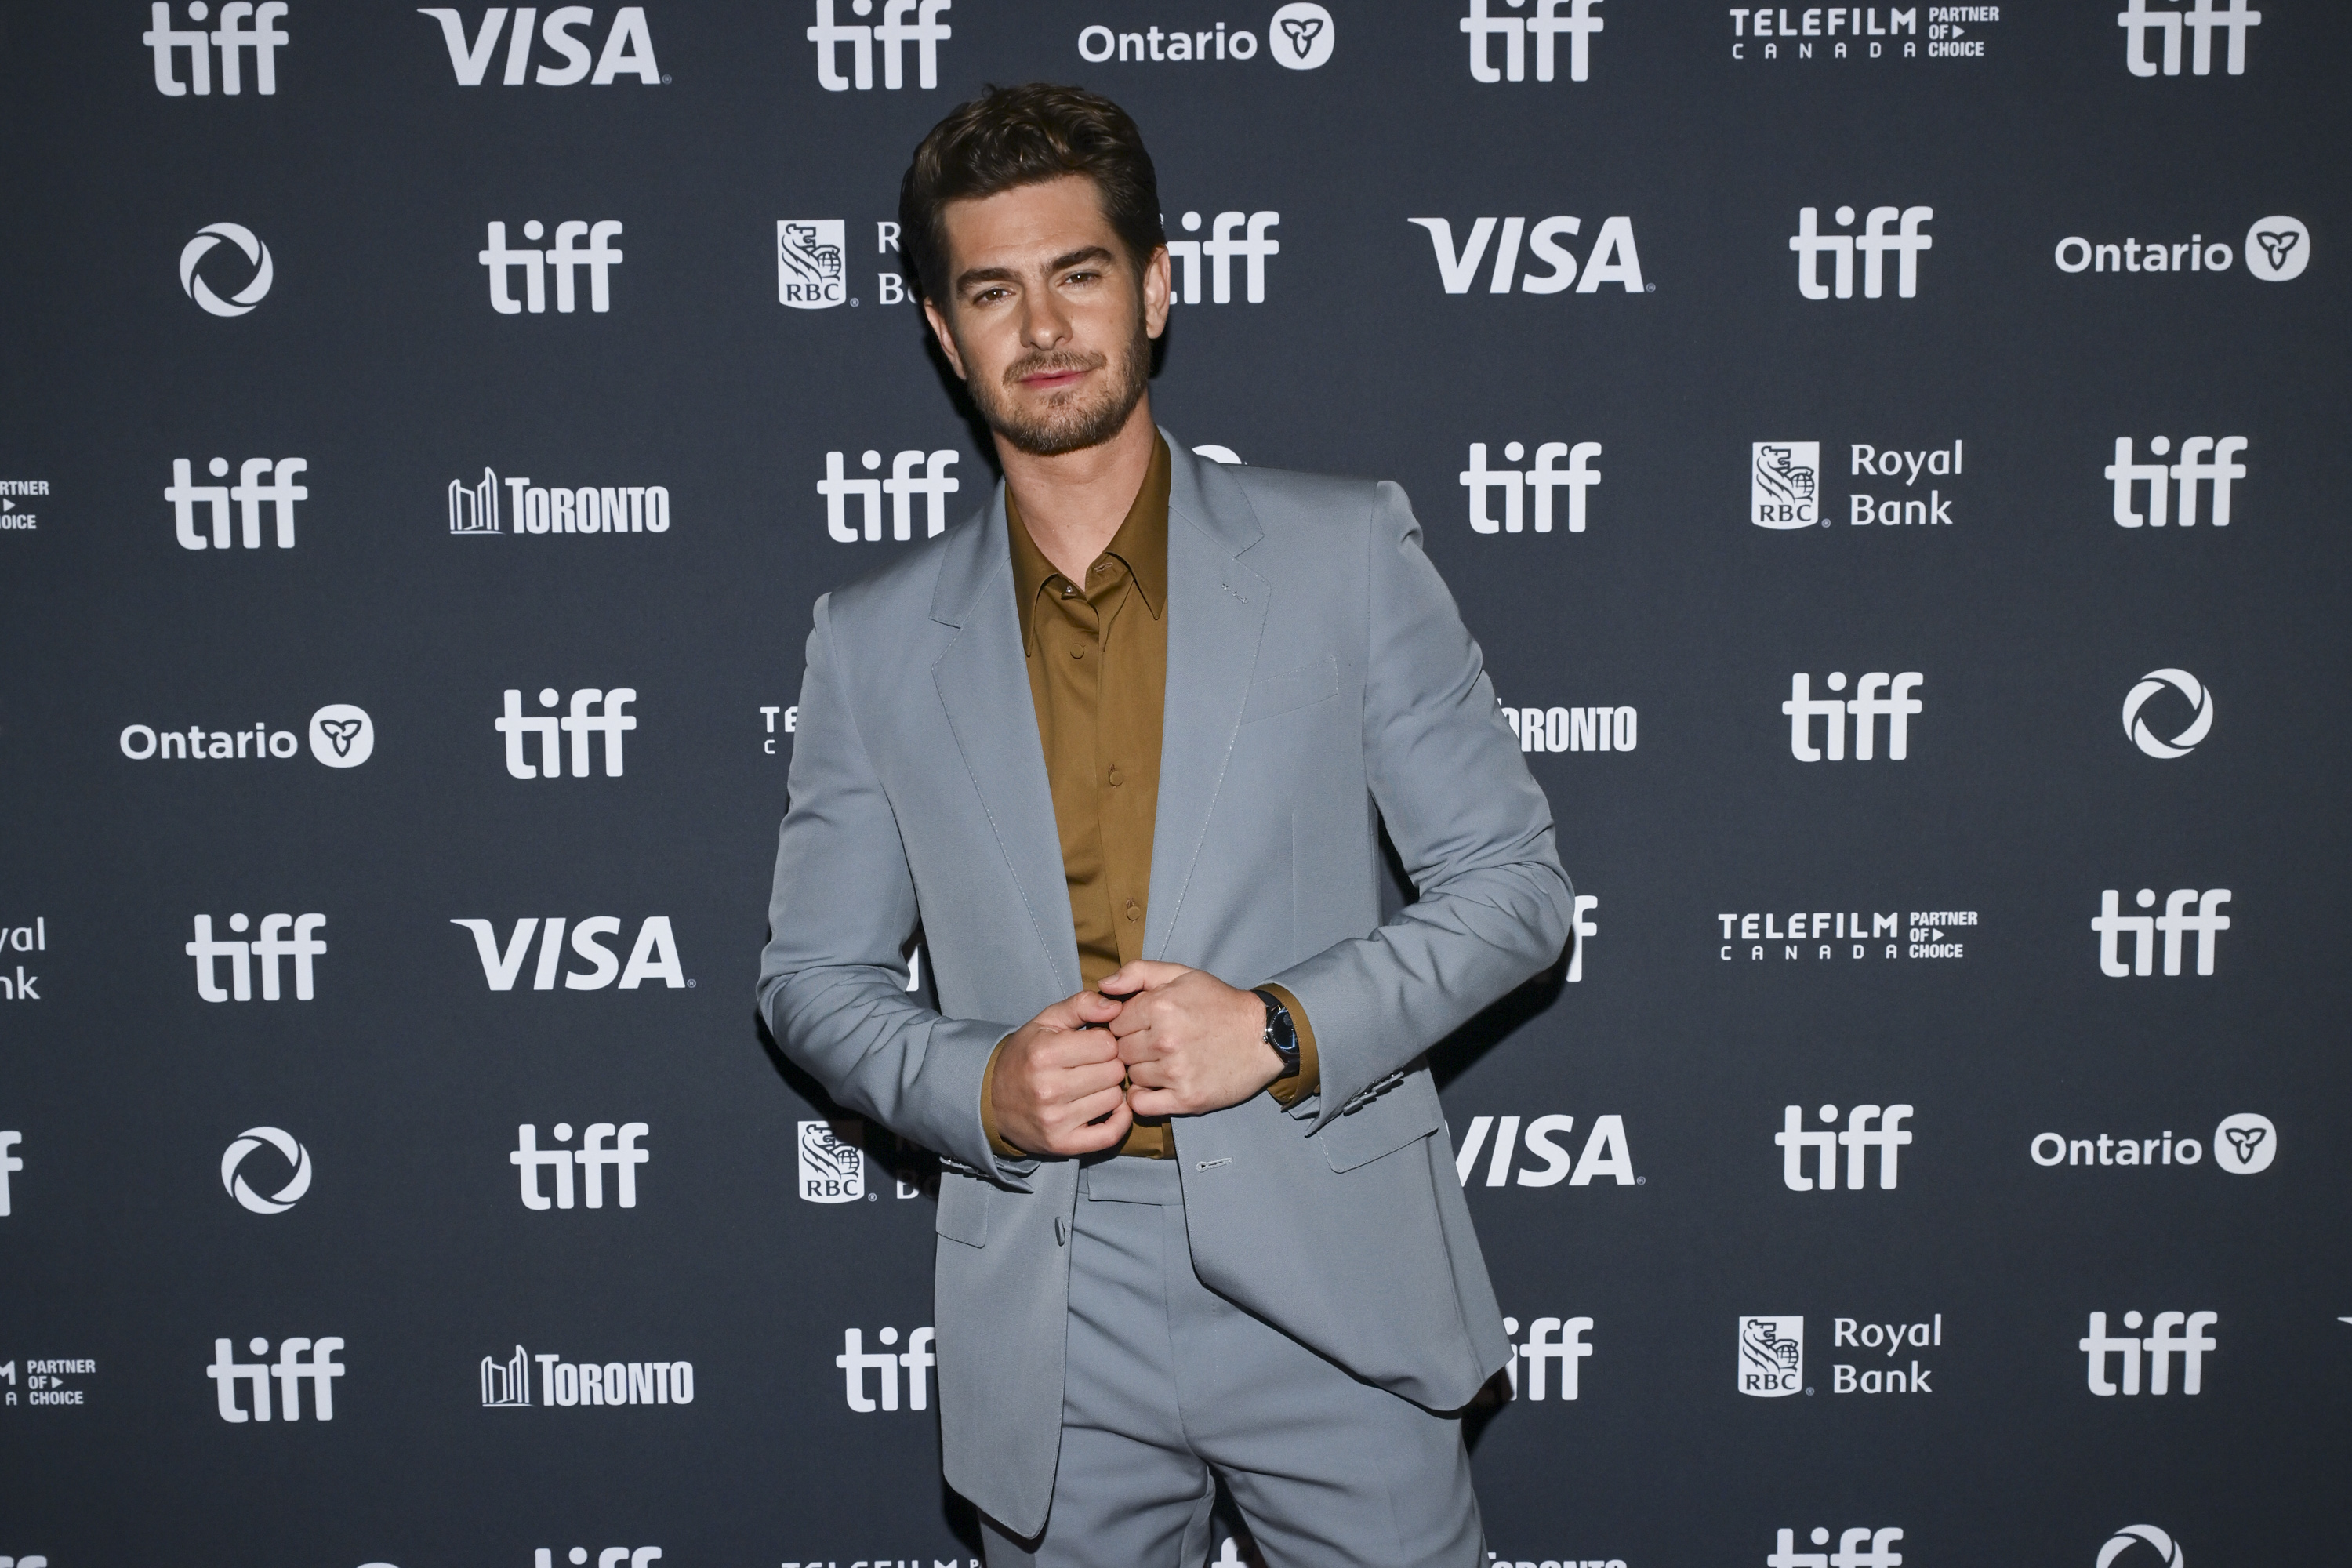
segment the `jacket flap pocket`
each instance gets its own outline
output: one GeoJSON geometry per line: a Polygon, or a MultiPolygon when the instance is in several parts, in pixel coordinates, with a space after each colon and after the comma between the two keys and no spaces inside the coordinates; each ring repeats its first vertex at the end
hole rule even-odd
{"type": "Polygon", "coordinates": [[[991,1183],[942,1169],[935,1231],[940,1237],[976,1247],[984,1247],[987,1238],[988,1211],[991,1183]]]}
{"type": "Polygon", "coordinates": [[[1314,1136],[1323,1146],[1331,1170],[1344,1173],[1390,1153],[1437,1131],[1442,1124],[1442,1110],[1425,1072],[1409,1074],[1395,1089],[1333,1121],[1314,1136]]]}
{"type": "Polygon", "coordinates": [[[1327,700],[1338,693],[1336,659],[1330,655],[1298,669],[1255,682],[1249,688],[1242,720],[1244,725],[1327,700]]]}

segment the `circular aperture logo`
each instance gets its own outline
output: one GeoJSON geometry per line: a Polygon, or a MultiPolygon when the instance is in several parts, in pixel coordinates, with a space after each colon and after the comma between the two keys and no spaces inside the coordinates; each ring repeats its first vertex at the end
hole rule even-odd
{"type": "Polygon", "coordinates": [[[1269,49],[1274,61],[1289,69],[1303,70],[1319,68],[1330,58],[1335,46],[1335,25],[1329,10],[1308,0],[1294,0],[1274,12],[1267,29],[1269,49]]]}
{"type": "Polygon", "coordinates": [[[2148,672],[2133,687],[2123,708],[2122,720],[2125,731],[2146,755],[2161,759],[2173,759],[2187,755],[2209,734],[2214,716],[2212,695],[2193,675],[2180,668],[2166,668],[2148,672]],[[2168,688],[2179,692],[2194,709],[2194,717],[2185,728],[2166,742],[2150,731],[2141,714],[2148,700],[2168,688]]]}
{"type": "Polygon", "coordinates": [[[312,1165],[306,1149],[287,1131],[266,1125],[247,1130],[226,1150],[220,1168],[224,1187],[245,1209],[258,1215],[277,1215],[290,1209],[308,1191],[312,1180],[312,1165]],[[291,1168],[291,1174],[280,1188],[267,1199],[256,1193],[238,1172],[244,1161],[265,1142],[277,1150],[291,1168]]]}
{"type": "Polygon", "coordinates": [[[2216,1163],[2227,1173],[2242,1175],[2257,1174],[2268,1169],[2276,1156],[2277,1136],[2275,1126],[2266,1116],[2251,1112],[2230,1115],[2218,1124],[2210,1144],[2216,1163]]]}
{"type": "Polygon", "coordinates": [[[311,716],[309,727],[309,744],[315,760],[331,768],[353,768],[366,762],[372,754],[375,738],[372,720],[364,710],[353,705],[338,703],[323,706],[311,716]]]}
{"type": "Polygon", "coordinates": [[[2305,272],[2310,255],[2311,242],[2307,226],[2296,218],[2282,215],[2261,219],[2249,228],[2243,251],[2249,270],[2257,278],[2266,281],[2282,282],[2292,280],[2305,272]]]}
{"type": "Polygon", "coordinates": [[[248,228],[236,223],[216,223],[206,226],[182,249],[178,274],[184,292],[206,312],[222,317],[236,317],[249,312],[268,292],[274,278],[273,261],[268,247],[248,228]],[[255,268],[251,280],[225,301],[198,272],[201,261],[225,239],[236,247],[255,268]]]}

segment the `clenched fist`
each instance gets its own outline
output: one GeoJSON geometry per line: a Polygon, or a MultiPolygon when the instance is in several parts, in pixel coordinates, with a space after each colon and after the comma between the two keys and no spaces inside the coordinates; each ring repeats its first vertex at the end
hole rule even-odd
{"type": "Polygon", "coordinates": [[[1130,1085],[1126,1102],[1134,1115],[1155,1116],[1205,1113],[1240,1103],[1273,1084],[1283,1070],[1283,1058],[1265,1039],[1265,1004],[1253,992],[1233,988],[1208,973],[1169,963],[1135,960],[1104,980],[1099,989],[1108,996],[1123,998],[1108,1028],[1130,1085]]]}
{"type": "Polygon", "coordinates": [[[1098,1026],[1114,1021],[1123,1010],[1120,1002],[1094,992],[1082,992],[1053,1005],[1005,1039],[997,1055],[989,1089],[998,1134],[1009,1143],[1035,1155],[1076,1155],[1117,1146],[1126,1136],[1133,1120],[1123,1088],[1128,1070],[1111,1034],[1098,1026]]]}

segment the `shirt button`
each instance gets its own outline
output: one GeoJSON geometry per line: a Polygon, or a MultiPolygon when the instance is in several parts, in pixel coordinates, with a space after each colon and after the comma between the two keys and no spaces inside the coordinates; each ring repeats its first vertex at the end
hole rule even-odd
{"type": "Polygon", "coordinates": [[[1130,921],[1140,921],[1142,914],[1141,909],[1135,900],[1130,899],[1127,902],[1125,908],[1126,918],[1130,921]]]}
{"type": "Polygon", "coordinates": [[[1074,646],[1070,650],[1072,658],[1082,659],[1085,656],[1085,648],[1081,646],[1074,646]]]}
{"type": "Polygon", "coordinates": [[[1118,766],[1113,766],[1108,773],[1108,782],[1113,787],[1123,785],[1124,776],[1122,772],[1118,766]]]}
{"type": "Polygon", "coordinates": [[[1062,596],[1066,599],[1076,596],[1078,591],[1076,584],[1066,583],[1062,589],[1062,596]]]}

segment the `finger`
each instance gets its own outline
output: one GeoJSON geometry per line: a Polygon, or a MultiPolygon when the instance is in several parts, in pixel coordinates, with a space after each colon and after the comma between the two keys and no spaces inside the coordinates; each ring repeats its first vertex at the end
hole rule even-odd
{"type": "Polygon", "coordinates": [[[1050,1033],[1038,1038],[1029,1054],[1032,1064],[1041,1068],[1055,1069],[1092,1064],[1117,1059],[1117,1039],[1106,1029],[1050,1033]]]}
{"type": "Polygon", "coordinates": [[[1101,982],[1098,990],[1115,996],[1123,996],[1160,987],[1192,971],[1182,965],[1144,960],[1133,960],[1101,982]]]}
{"type": "Polygon", "coordinates": [[[1147,1028],[1118,1038],[1117,1042],[1118,1061],[1130,1067],[1139,1062],[1160,1059],[1166,1055],[1166,1042],[1159,1031],[1147,1028]]]}
{"type": "Polygon", "coordinates": [[[1092,991],[1076,994],[1052,1005],[1038,1015],[1034,1023],[1048,1028],[1069,1031],[1078,1030],[1089,1025],[1104,1024],[1116,1017],[1120,1005],[1118,1000],[1092,991]]]}
{"type": "Polygon", "coordinates": [[[1188,1103],[1174,1090],[1164,1088],[1138,1088],[1129,1090],[1127,1103],[1132,1115],[1139,1117],[1165,1116],[1186,1114],[1189,1109],[1188,1103]]]}
{"type": "Polygon", "coordinates": [[[1127,1075],[1127,1064],[1113,1058],[1103,1063],[1090,1064],[1056,1072],[1048,1079],[1039,1098],[1041,1104],[1052,1106],[1073,1105],[1119,1085],[1127,1075]]]}
{"type": "Polygon", "coordinates": [[[1093,1114],[1106,1118],[1098,1124],[1091,1124],[1091,1118],[1076,1122],[1057,1142],[1064,1146],[1057,1152],[1070,1153],[1086,1153],[1114,1147],[1125,1140],[1132,1125],[1133,1116],[1127,1104],[1123,1091],[1114,1091],[1102,1109],[1093,1114]]]}

